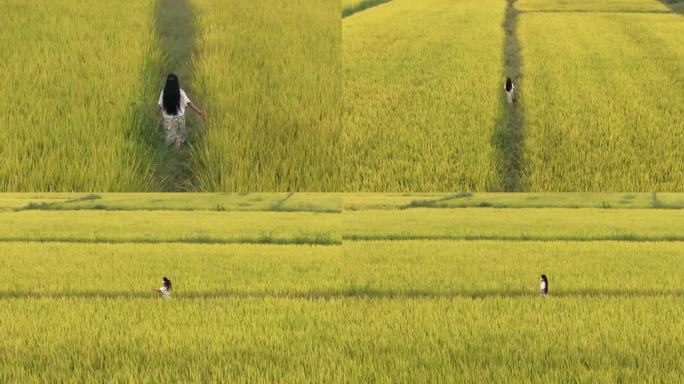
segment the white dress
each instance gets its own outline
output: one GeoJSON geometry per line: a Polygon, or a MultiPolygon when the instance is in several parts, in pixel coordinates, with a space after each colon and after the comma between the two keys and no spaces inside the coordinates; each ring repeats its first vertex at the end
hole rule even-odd
{"type": "Polygon", "coordinates": [[[159,290],[159,291],[162,296],[162,298],[167,299],[170,297],[170,291],[164,286],[162,286],[159,290]]]}
{"type": "Polygon", "coordinates": [[[506,94],[509,105],[510,104],[514,103],[513,102],[515,87],[513,84],[510,91],[507,90],[505,84],[504,86],[504,90],[506,94]]]}

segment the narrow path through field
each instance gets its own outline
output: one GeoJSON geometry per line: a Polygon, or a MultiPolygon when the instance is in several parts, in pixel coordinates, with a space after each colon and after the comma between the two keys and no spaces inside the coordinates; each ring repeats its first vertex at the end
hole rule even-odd
{"type": "Polygon", "coordinates": [[[512,77],[516,90],[516,100],[513,105],[508,105],[501,92],[502,115],[497,125],[497,135],[495,139],[502,157],[500,172],[502,183],[502,189],[507,192],[521,191],[520,178],[522,164],[521,151],[524,138],[523,123],[524,119],[522,104],[519,99],[522,80],[520,49],[517,33],[518,18],[519,12],[515,7],[516,0],[507,0],[507,7],[503,25],[505,36],[503,48],[504,63],[504,77],[512,77]]]}
{"type": "MultiPolygon", "coordinates": [[[[193,90],[191,82],[193,69],[191,60],[196,40],[195,15],[189,0],[161,0],[156,18],[156,29],[161,48],[166,57],[161,69],[159,91],[163,88],[163,82],[169,73],[175,73],[179,78],[182,87],[193,101],[196,96],[193,90]]],[[[159,159],[155,174],[162,191],[187,191],[192,189],[193,166],[188,145],[180,150],[165,145],[161,136],[154,147],[159,159]]],[[[196,117],[190,113],[186,113],[186,119],[189,136],[188,140],[190,145],[196,145],[201,139],[200,125],[196,117]]]]}

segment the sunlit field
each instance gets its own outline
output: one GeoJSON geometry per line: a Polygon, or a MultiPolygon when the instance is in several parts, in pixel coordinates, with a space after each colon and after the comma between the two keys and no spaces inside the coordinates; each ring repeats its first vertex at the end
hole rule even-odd
{"type": "Polygon", "coordinates": [[[239,0],[195,0],[199,30],[198,56],[195,65],[195,88],[199,90],[210,114],[202,143],[192,153],[199,165],[196,176],[197,189],[201,191],[341,191],[339,138],[341,133],[340,105],[341,83],[339,58],[340,54],[339,3],[330,0],[298,1],[274,0],[254,2],[239,0]]]}
{"type": "Polygon", "coordinates": [[[499,110],[503,31],[501,26],[506,2],[495,0],[480,1],[466,0],[453,2],[438,0],[395,0],[381,6],[368,9],[343,19],[342,26],[344,81],[343,102],[344,138],[341,147],[344,159],[345,191],[370,191],[496,190],[501,186],[497,171],[499,154],[492,144],[499,110]]]}
{"type": "Polygon", "coordinates": [[[137,114],[153,96],[149,87],[157,74],[150,72],[151,65],[160,59],[156,48],[152,23],[155,1],[124,0],[111,3],[88,1],[59,0],[31,3],[20,0],[5,0],[0,3],[3,21],[0,31],[0,51],[3,55],[0,65],[0,88],[7,96],[0,98],[0,155],[0,191],[99,191],[104,190],[137,191],[155,188],[151,172],[152,160],[147,138],[155,134],[137,114]]]}

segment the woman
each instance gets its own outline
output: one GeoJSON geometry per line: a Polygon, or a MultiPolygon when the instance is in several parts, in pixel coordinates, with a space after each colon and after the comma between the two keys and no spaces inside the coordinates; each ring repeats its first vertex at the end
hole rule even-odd
{"type": "Polygon", "coordinates": [[[505,83],[504,88],[507,98],[509,104],[512,104],[514,100],[515,86],[513,85],[512,78],[508,77],[505,83]]]}
{"type": "Polygon", "coordinates": [[[160,96],[157,108],[157,113],[163,117],[163,128],[167,145],[175,144],[179,150],[187,139],[187,132],[185,124],[185,110],[187,106],[201,117],[205,116],[204,111],[194,105],[180,87],[178,77],[174,74],[170,74],[167,79],[165,86],[160,96]]]}
{"type": "Polygon", "coordinates": [[[172,288],[171,282],[167,277],[163,277],[162,284],[163,285],[159,288],[154,290],[158,292],[162,295],[162,298],[167,299],[170,297],[170,293],[172,288]]]}
{"type": "Polygon", "coordinates": [[[548,295],[549,286],[548,285],[548,279],[546,275],[544,274],[542,274],[540,278],[541,282],[540,283],[540,293],[545,296],[548,295]]]}

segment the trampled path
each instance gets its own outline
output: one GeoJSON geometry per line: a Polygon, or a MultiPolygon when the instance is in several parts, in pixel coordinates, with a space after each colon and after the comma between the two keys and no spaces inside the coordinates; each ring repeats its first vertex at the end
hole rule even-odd
{"type": "Polygon", "coordinates": [[[520,99],[522,78],[520,50],[520,44],[516,33],[517,29],[519,12],[515,7],[516,0],[507,0],[507,5],[503,27],[505,34],[503,49],[504,64],[504,77],[511,77],[516,88],[514,104],[508,105],[505,101],[503,95],[500,99],[503,106],[503,112],[497,125],[495,142],[501,154],[500,178],[502,182],[502,189],[507,192],[521,191],[520,178],[522,165],[521,148],[524,141],[523,120],[524,122],[523,105],[520,99]]]}
{"type": "MultiPolygon", "coordinates": [[[[195,47],[196,37],[195,15],[190,0],[161,0],[156,17],[157,36],[165,59],[161,68],[159,90],[163,87],[163,81],[168,73],[174,73],[178,75],[181,86],[188,94],[191,100],[195,101],[196,96],[192,86],[192,78],[193,70],[192,55],[195,47]]],[[[191,113],[186,113],[186,120],[189,137],[187,145],[179,151],[174,147],[168,147],[160,137],[155,144],[154,148],[157,155],[157,167],[155,171],[156,180],[162,191],[187,191],[192,190],[193,166],[189,146],[197,145],[201,138],[201,126],[196,116],[191,113]]]]}

